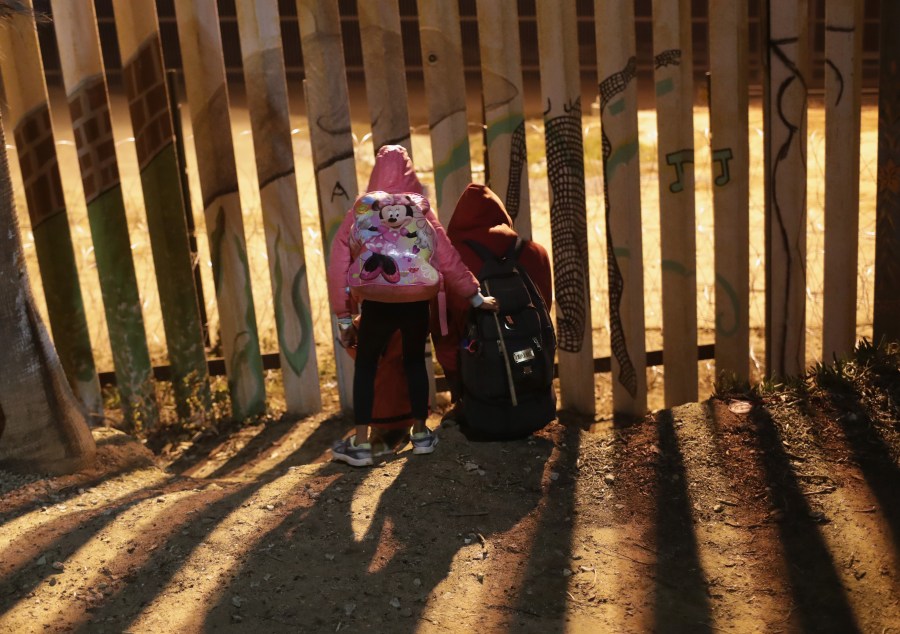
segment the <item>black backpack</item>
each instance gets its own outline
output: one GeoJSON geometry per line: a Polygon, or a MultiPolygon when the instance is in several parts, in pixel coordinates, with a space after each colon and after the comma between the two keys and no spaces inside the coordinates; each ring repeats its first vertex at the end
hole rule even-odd
{"type": "Polygon", "coordinates": [[[462,385],[462,421],[469,429],[489,438],[508,439],[524,437],[542,428],[556,418],[556,397],[553,385],[556,344],[555,334],[545,302],[530,277],[518,263],[518,256],[524,243],[519,238],[504,256],[499,258],[483,245],[471,240],[464,241],[484,262],[477,276],[483,293],[497,298],[500,308],[499,313],[470,308],[465,335],[461,343],[459,367],[462,385]]]}

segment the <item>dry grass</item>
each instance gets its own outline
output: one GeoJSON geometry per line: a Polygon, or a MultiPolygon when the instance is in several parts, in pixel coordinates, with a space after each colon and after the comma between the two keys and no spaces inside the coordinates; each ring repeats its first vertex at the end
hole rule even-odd
{"type": "MultiPolygon", "coordinates": [[[[123,98],[113,95],[113,120],[132,245],[151,356],[155,364],[166,364],[166,347],[131,128],[123,98]]],[[[58,151],[85,303],[89,308],[90,328],[98,369],[107,371],[112,365],[93,253],[70,126],[59,94],[53,96],[58,151]]],[[[268,268],[249,120],[246,110],[234,106],[232,120],[254,296],[262,350],[275,353],[277,347],[268,268]]],[[[824,226],[824,111],[814,103],[809,111],[808,174],[807,361],[811,364],[821,357],[824,226]]],[[[306,121],[299,116],[293,121],[297,176],[320,370],[327,385],[333,378],[323,260],[315,186],[306,121]]],[[[639,112],[644,240],[646,340],[647,350],[661,349],[662,339],[656,132],[654,111],[639,112]]],[[[584,116],[588,210],[592,304],[594,357],[609,355],[599,118],[594,110],[584,116]]],[[[695,109],[698,329],[701,344],[714,340],[714,287],[712,231],[713,220],[707,110],[695,109]]],[[[872,106],[863,109],[860,190],[859,269],[857,322],[859,337],[871,337],[877,133],[877,110],[872,106]]],[[[757,378],[763,368],[764,340],[763,215],[764,205],[761,107],[757,103],[750,111],[751,201],[751,353],[757,378]]],[[[546,171],[542,121],[532,120],[528,127],[531,201],[535,239],[549,247],[550,241],[546,171]]],[[[216,333],[217,313],[189,119],[185,111],[187,161],[206,308],[212,330],[216,333]]],[[[46,313],[17,161],[12,160],[14,183],[31,279],[42,315],[46,313]]],[[[413,151],[423,183],[433,186],[427,126],[414,128],[413,151]]],[[[354,126],[360,188],[367,182],[373,154],[367,127],[357,122],[354,126]]],[[[470,126],[474,179],[483,178],[480,126],[474,123],[470,126]]],[[[662,368],[649,368],[650,408],[662,407],[662,368]]],[[[714,369],[712,361],[700,362],[701,399],[712,391],[714,369]]]]}

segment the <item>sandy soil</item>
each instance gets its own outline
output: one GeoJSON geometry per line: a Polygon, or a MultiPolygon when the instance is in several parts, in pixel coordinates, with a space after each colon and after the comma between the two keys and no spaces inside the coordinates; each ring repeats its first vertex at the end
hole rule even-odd
{"type": "Polygon", "coordinates": [[[183,632],[206,631],[301,632],[669,632],[900,632],[900,429],[895,421],[871,414],[858,404],[790,400],[775,394],[762,400],[725,398],[663,411],[629,425],[579,420],[569,414],[529,440],[501,443],[469,441],[458,427],[440,428],[441,443],[431,456],[413,456],[408,447],[375,468],[359,469],[328,462],[327,446],[351,426],[331,402],[321,415],[300,421],[275,420],[166,446],[157,458],[135,439],[111,430],[96,430],[101,455],[95,470],[59,479],[0,477],[0,632],[183,632]]]}

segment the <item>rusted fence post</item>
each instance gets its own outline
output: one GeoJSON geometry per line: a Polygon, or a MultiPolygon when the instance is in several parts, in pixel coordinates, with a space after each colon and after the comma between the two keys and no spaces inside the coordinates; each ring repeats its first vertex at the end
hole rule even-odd
{"type": "Polygon", "coordinates": [[[489,186],[501,199],[514,222],[517,233],[524,239],[531,239],[531,221],[522,76],[519,31],[519,19],[516,3],[491,0],[478,0],[476,4],[478,19],[486,141],[487,162],[490,166],[489,186]]]}
{"type": "Polygon", "coordinates": [[[880,46],[878,168],[876,225],[876,263],[874,298],[874,318],[873,329],[875,341],[900,341],[900,36],[900,4],[894,0],[881,0],[881,42],[880,46]]]}
{"type": "Polygon", "coordinates": [[[858,240],[859,214],[860,125],[861,117],[862,55],[863,0],[833,0],[826,4],[825,47],[826,62],[825,77],[826,143],[825,184],[825,247],[822,349],[823,362],[851,354],[856,341],[858,240]]]}
{"type": "Polygon", "coordinates": [[[183,418],[207,411],[211,404],[205,346],[194,280],[185,219],[185,198],[182,188],[181,166],[178,160],[155,4],[152,0],[113,0],[125,88],[130,110],[162,315],[177,411],[183,418]]]}
{"type": "Polygon", "coordinates": [[[444,226],[448,225],[458,199],[472,179],[467,125],[466,96],[459,14],[456,3],[437,0],[418,0],[418,13],[425,85],[431,138],[435,185],[434,201],[437,205],[439,220],[444,226]]]}
{"type": "Polygon", "coordinates": [[[631,3],[595,0],[595,15],[600,101],[600,112],[603,141],[604,186],[612,359],[613,413],[631,416],[642,416],[647,409],[646,360],[644,333],[644,290],[643,277],[639,145],[637,121],[637,101],[634,11],[631,3]]]}
{"type": "Polygon", "coordinates": [[[581,90],[579,69],[576,8],[574,0],[539,0],[536,5],[548,177],[550,188],[550,216],[554,270],[554,305],[556,314],[561,406],[586,415],[595,414],[592,331],[591,322],[589,255],[588,250],[583,138],[581,112],[581,90]]]}
{"type": "Polygon", "coordinates": [[[368,106],[371,120],[373,149],[375,153],[384,145],[402,145],[412,157],[412,148],[407,99],[408,95],[406,79],[399,9],[397,0],[382,0],[378,2],[362,2],[357,4],[368,106]]]}
{"type": "Polygon", "coordinates": [[[665,406],[669,407],[697,400],[698,391],[696,261],[694,170],[692,25],[690,0],[653,0],[653,32],[658,158],[659,215],[660,221],[663,346],[665,365],[664,384],[665,406]]]}
{"type": "Polygon", "coordinates": [[[286,404],[288,413],[302,416],[316,412],[322,407],[312,322],[292,140],[280,25],[277,0],[237,0],[236,5],[248,105],[253,135],[275,315],[286,404]]]}
{"type": "Polygon", "coordinates": [[[766,216],[766,369],[770,376],[782,377],[801,374],[805,368],[806,268],[806,212],[807,170],[806,162],[808,53],[807,48],[808,13],[806,0],[791,2],[770,2],[768,6],[765,98],[766,216]]]}
{"type": "Polygon", "coordinates": [[[265,389],[243,223],[230,119],[222,45],[217,7],[213,0],[198,0],[194,2],[176,2],[175,7],[189,104],[216,291],[223,351],[230,392],[233,416],[240,419],[261,414],[265,412],[265,389]]]}
{"type": "MultiPolygon", "coordinates": [[[[325,258],[327,262],[332,242],[347,211],[358,195],[357,179],[341,33],[337,3],[323,3],[312,0],[297,0],[298,15],[306,78],[304,83],[311,143],[318,195],[325,258]]],[[[352,409],[353,361],[338,343],[336,319],[332,313],[332,329],[340,400],[343,410],[352,409]]]]}
{"type": "Polygon", "coordinates": [[[747,0],[710,0],[710,113],[712,182],[714,210],[715,311],[716,319],[715,344],[715,364],[717,375],[730,377],[738,381],[749,381],[749,154],[748,131],[748,23],[747,0]]]}
{"type": "Polygon", "coordinates": [[[125,419],[128,425],[153,426],[158,418],[158,409],[132,255],[113,136],[106,82],[93,3],[89,0],[51,0],[63,76],[75,137],[100,284],[107,321],[118,390],[121,396],[125,419]]]}
{"type": "Polygon", "coordinates": [[[61,181],[42,60],[33,16],[13,15],[6,24],[0,25],[0,61],[10,121],[24,183],[25,194],[51,330],[58,355],[74,393],[95,417],[103,414],[103,402],[95,366],[61,181]]]}

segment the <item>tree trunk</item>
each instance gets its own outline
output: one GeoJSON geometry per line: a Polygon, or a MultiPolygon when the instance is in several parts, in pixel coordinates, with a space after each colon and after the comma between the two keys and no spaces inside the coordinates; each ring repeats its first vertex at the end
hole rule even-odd
{"type": "Polygon", "coordinates": [[[71,473],[92,464],[96,449],[88,424],[88,415],[72,393],[53,345],[36,309],[29,284],[14,203],[5,139],[0,120],[0,339],[3,343],[3,357],[0,366],[0,468],[12,471],[53,474],[71,473]]]}

